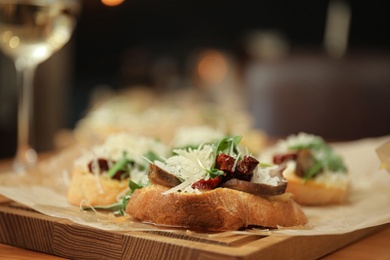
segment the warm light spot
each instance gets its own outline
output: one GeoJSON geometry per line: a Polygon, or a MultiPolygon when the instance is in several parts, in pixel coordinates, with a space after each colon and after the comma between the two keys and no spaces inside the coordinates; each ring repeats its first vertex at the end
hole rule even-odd
{"type": "Polygon", "coordinates": [[[1,38],[2,42],[6,43],[10,41],[9,40],[13,37],[13,35],[11,31],[6,31],[1,34],[1,38]]]}
{"type": "Polygon", "coordinates": [[[36,48],[32,54],[32,57],[36,58],[40,60],[43,58],[45,58],[49,56],[48,49],[44,47],[39,47],[37,48],[36,48]]]}
{"type": "Polygon", "coordinates": [[[19,37],[15,36],[14,36],[10,39],[9,44],[9,45],[11,48],[15,48],[19,46],[20,42],[20,41],[19,37]]]}
{"type": "Polygon", "coordinates": [[[228,63],[224,55],[217,51],[213,50],[209,50],[201,54],[199,61],[197,65],[197,72],[200,80],[205,83],[209,85],[216,85],[220,83],[224,80],[227,75],[228,67],[228,63]]]}
{"type": "Polygon", "coordinates": [[[107,6],[115,6],[119,5],[125,1],[123,0],[101,0],[102,3],[107,6]]]}

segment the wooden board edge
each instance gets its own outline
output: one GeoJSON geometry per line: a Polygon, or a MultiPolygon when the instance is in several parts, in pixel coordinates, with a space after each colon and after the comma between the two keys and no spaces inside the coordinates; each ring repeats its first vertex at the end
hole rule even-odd
{"type": "Polygon", "coordinates": [[[107,231],[81,225],[74,223],[69,220],[52,217],[33,211],[23,211],[23,209],[0,207],[0,238],[2,243],[67,258],[102,259],[119,259],[123,258],[140,259],[167,259],[180,258],[203,259],[207,258],[218,259],[265,259],[286,258],[291,259],[318,258],[380,230],[380,226],[356,231],[351,233],[340,235],[306,236],[290,237],[276,236],[262,237],[258,239],[250,240],[237,246],[230,246],[213,244],[176,238],[168,238],[164,236],[142,232],[129,232],[107,231]]]}

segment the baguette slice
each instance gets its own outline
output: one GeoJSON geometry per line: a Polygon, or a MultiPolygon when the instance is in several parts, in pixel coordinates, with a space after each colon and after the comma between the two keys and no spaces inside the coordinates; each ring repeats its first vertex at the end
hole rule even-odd
{"type": "Polygon", "coordinates": [[[337,183],[327,182],[325,181],[321,182],[310,180],[306,181],[299,177],[294,174],[287,174],[286,177],[288,184],[286,191],[294,194],[294,200],[298,203],[302,205],[311,206],[321,206],[326,205],[341,204],[346,202],[350,188],[349,183],[347,178],[341,180],[337,183]]]}
{"type": "Polygon", "coordinates": [[[84,199],[92,206],[105,206],[110,205],[118,201],[118,195],[128,188],[128,179],[120,181],[103,176],[97,176],[86,171],[84,171],[79,168],[75,168],[73,172],[72,179],[68,189],[67,197],[69,202],[74,205],[79,205],[84,199]]]}
{"type": "Polygon", "coordinates": [[[85,151],[81,156],[74,160],[73,164],[71,180],[68,190],[67,196],[70,203],[74,205],[78,205],[85,200],[90,206],[109,206],[120,201],[128,190],[128,186],[129,178],[136,183],[143,185],[149,184],[146,170],[149,163],[144,157],[156,155],[166,156],[170,150],[162,143],[153,139],[144,136],[134,135],[124,132],[114,134],[107,137],[103,143],[96,145],[85,151]],[[109,171],[113,177],[108,175],[109,171]],[[114,173],[110,172],[113,168],[114,173]]]}
{"type": "Polygon", "coordinates": [[[348,171],[342,158],[322,137],[302,132],[295,135],[291,135],[284,139],[279,140],[275,145],[263,153],[263,161],[269,163],[275,163],[275,158],[278,164],[282,163],[288,165],[283,172],[283,174],[288,183],[286,191],[294,194],[294,200],[301,205],[312,206],[319,206],[339,204],[346,202],[350,188],[350,181],[348,171]],[[320,161],[321,166],[316,173],[309,176],[305,179],[305,174],[317,166],[320,161]],[[282,159],[283,155],[286,158],[282,159]]]}
{"type": "Polygon", "coordinates": [[[219,188],[198,194],[194,193],[175,193],[162,194],[170,188],[163,186],[154,184],[149,186],[135,191],[128,202],[126,209],[126,213],[145,222],[149,222],[160,225],[187,228],[187,229],[203,231],[223,231],[236,230],[243,227],[256,226],[275,228],[279,226],[288,227],[303,225],[307,223],[307,219],[304,213],[298,204],[292,199],[292,195],[288,193],[281,195],[265,198],[247,193],[227,188],[219,188]]]}

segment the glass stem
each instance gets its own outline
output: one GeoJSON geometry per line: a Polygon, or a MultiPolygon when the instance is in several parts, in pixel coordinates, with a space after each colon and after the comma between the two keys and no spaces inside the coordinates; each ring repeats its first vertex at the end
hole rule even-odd
{"type": "Polygon", "coordinates": [[[23,64],[17,63],[16,66],[17,79],[18,91],[18,123],[17,132],[18,130],[17,144],[16,159],[15,157],[14,167],[16,171],[23,171],[30,166],[32,166],[37,160],[37,154],[30,144],[30,138],[32,122],[33,110],[33,89],[34,75],[37,66],[34,64],[23,64]]]}

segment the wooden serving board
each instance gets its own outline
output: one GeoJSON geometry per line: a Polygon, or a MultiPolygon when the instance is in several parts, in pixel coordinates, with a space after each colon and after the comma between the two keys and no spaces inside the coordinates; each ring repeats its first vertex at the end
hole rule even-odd
{"type": "Polygon", "coordinates": [[[325,255],[366,236],[382,228],[376,227],[356,231],[348,234],[338,235],[306,236],[297,237],[285,236],[252,236],[246,235],[210,236],[191,234],[185,231],[177,233],[157,232],[131,232],[109,231],[102,230],[77,224],[65,219],[51,217],[40,213],[12,201],[0,200],[0,242],[6,244],[67,258],[76,259],[193,259],[260,259],[309,259],[314,259],[325,255]]]}

